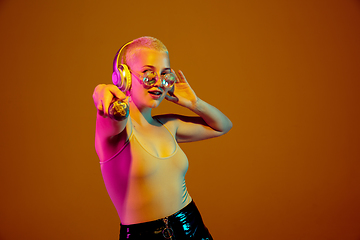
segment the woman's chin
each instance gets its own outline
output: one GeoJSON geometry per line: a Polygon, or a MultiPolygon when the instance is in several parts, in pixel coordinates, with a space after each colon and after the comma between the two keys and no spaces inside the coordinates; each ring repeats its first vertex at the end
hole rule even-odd
{"type": "Polygon", "coordinates": [[[160,105],[161,101],[162,100],[157,100],[159,101],[154,101],[148,106],[151,108],[156,108],[160,105]]]}

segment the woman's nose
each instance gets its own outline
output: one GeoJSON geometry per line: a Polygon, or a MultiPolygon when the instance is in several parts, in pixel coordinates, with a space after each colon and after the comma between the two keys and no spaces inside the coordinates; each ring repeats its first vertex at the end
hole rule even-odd
{"type": "Polygon", "coordinates": [[[162,76],[161,78],[161,74],[156,72],[156,76],[155,77],[156,81],[154,85],[157,86],[163,87],[164,86],[162,76]]]}

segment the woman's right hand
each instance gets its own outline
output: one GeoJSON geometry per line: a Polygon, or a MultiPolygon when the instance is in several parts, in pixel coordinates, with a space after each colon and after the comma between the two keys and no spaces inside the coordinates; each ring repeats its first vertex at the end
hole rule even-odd
{"type": "Polygon", "coordinates": [[[116,99],[122,100],[126,99],[126,95],[122,92],[120,91],[118,87],[112,84],[100,84],[95,87],[94,91],[93,96],[94,103],[97,109],[99,114],[104,117],[108,117],[108,109],[113,100],[116,99]]]}

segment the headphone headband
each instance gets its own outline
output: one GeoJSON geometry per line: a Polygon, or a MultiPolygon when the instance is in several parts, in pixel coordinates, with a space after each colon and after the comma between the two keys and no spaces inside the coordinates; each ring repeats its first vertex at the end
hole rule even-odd
{"type": "Polygon", "coordinates": [[[119,59],[123,49],[128,45],[132,43],[134,41],[131,41],[127,43],[122,46],[118,51],[115,57],[114,62],[114,69],[118,67],[119,65],[118,66],[119,62],[119,59]]]}

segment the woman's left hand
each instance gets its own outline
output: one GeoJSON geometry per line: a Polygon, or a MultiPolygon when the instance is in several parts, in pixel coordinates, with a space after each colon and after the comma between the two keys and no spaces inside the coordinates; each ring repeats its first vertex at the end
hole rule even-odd
{"type": "Polygon", "coordinates": [[[195,108],[198,101],[198,98],[188,83],[182,71],[179,70],[177,75],[173,69],[172,71],[176,77],[176,81],[174,85],[165,97],[166,99],[170,101],[178,104],[184,107],[186,107],[190,109],[194,109],[195,108]]]}

